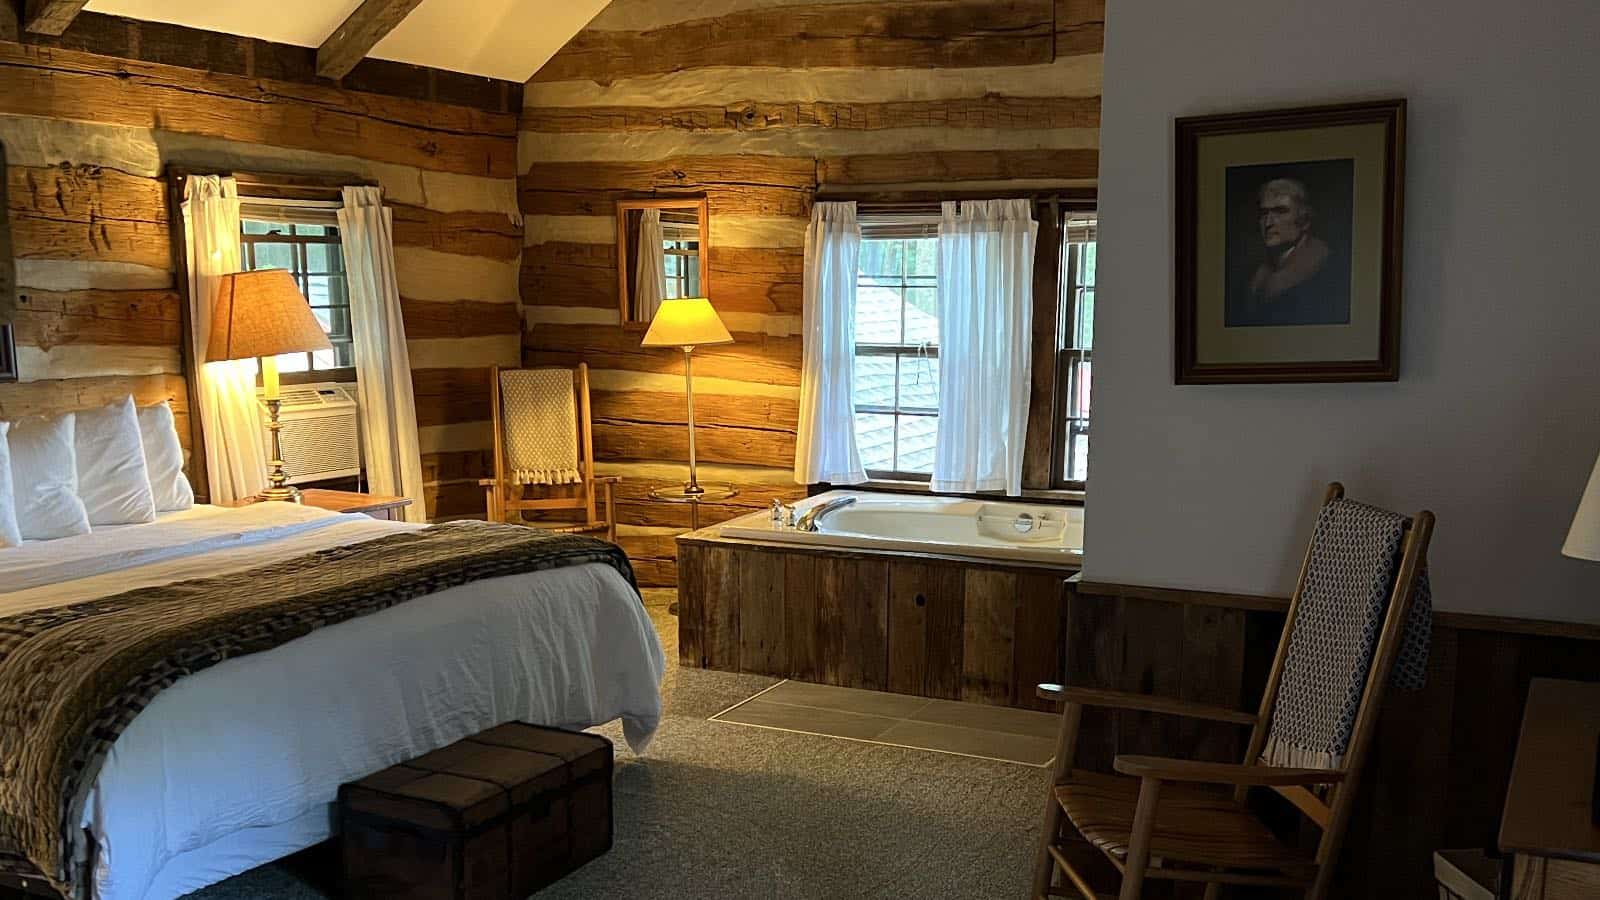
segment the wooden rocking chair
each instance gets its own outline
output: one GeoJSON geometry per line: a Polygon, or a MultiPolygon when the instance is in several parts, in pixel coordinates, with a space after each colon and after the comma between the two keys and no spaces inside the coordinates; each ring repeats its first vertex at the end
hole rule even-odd
{"type": "MultiPolygon", "coordinates": [[[[1257,714],[1141,694],[1040,684],[1039,697],[1064,702],[1051,790],[1046,804],[1031,893],[1033,900],[1057,896],[1098,898],[1084,871],[1121,874],[1120,900],[1139,900],[1147,878],[1206,884],[1204,900],[1217,900],[1223,885],[1293,888],[1310,900],[1329,898],[1335,866],[1381,706],[1400,647],[1434,524],[1433,514],[1424,510],[1406,523],[1397,573],[1341,766],[1329,769],[1273,767],[1262,756],[1267,744],[1291,637],[1297,625],[1316,539],[1308,550],[1257,714]],[[1119,754],[1113,763],[1117,776],[1073,769],[1082,710],[1089,705],[1253,726],[1244,763],[1238,765],[1119,754]],[[1280,841],[1245,805],[1250,788],[1268,788],[1278,793],[1322,830],[1314,851],[1280,841]],[[1232,786],[1231,793],[1213,786],[1232,786]]],[[[1325,504],[1343,498],[1342,485],[1330,484],[1325,504]]]]}
{"type": "MultiPolygon", "coordinates": [[[[616,476],[595,476],[588,367],[580,363],[576,369],[523,370],[491,368],[491,398],[494,435],[494,478],[478,481],[485,490],[489,521],[529,524],[561,533],[603,534],[606,540],[615,542],[614,487],[621,479],[616,476]],[[577,448],[577,480],[568,484],[530,484],[514,478],[513,463],[508,458],[508,446],[514,438],[511,429],[543,426],[547,419],[562,422],[556,426],[565,430],[567,416],[572,418],[576,427],[570,438],[577,448]],[[542,420],[535,426],[517,425],[520,409],[506,410],[506,375],[528,371],[566,373],[572,378],[574,407],[557,409],[558,416],[538,416],[542,420]],[[568,513],[567,520],[528,521],[524,515],[528,513],[568,513]],[[531,488],[542,496],[528,497],[531,488]],[[604,516],[598,513],[603,503],[604,516]]],[[[528,402],[526,396],[512,399],[511,403],[528,402]]]]}

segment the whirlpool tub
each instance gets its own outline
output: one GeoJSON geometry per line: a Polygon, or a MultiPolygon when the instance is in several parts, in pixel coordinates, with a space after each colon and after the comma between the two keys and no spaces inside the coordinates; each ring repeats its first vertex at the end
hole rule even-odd
{"type": "Polygon", "coordinates": [[[801,544],[817,547],[883,550],[1077,567],[1082,561],[1083,515],[1082,507],[833,490],[796,504],[797,526],[774,520],[770,512],[753,513],[722,524],[719,534],[724,538],[801,544]],[[813,518],[814,531],[803,529],[808,511],[826,510],[813,518]]]}

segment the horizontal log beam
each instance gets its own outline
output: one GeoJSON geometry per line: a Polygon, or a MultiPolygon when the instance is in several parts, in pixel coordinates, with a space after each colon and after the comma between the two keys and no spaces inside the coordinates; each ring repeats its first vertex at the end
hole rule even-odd
{"type": "Polygon", "coordinates": [[[1057,57],[1103,53],[1106,0],[1056,0],[1054,51],[1057,57]]]}
{"type": "Polygon", "coordinates": [[[795,248],[774,249],[722,247],[713,243],[708,254],[709,281],[712,299],[718,310],[729,312],[799,315],[803,307],[803,284],[804,252],[795,248]]]}
{"type": "Polygon", "coordinates": [[[818,162],[819,181],[826,187],[851,185],[900,184],[915,182],[952,182],[1030,179],[1092,179],[1098,177],[1098,149],[1054,149],[1048,150],[965,151],[940,151],[921,153],[869,154],[821,158],[818,162]]]}
{"type": "Polygon", "coordinates": [[[337,80],[348,74],[370,51],[420,4],[421,0],[364,0],[317,49],[317,74],[322,77],[337,80]]]}
{"type": "MultiPolygon", "coordinates": [[[[797,428],[798,406],[796,399],[761,395],[737,395],[697,392],[695,399],[697,424],[701,426],[749,429],[794,434],[797,428]]],[[[592,391],[592,419],[618,425],[667,425],[682,429],[687,423],[685,397],[680,393],[640,390],[625,391],[592,391]]],[[[780,460],[775,465],[784,465],[788,461],[780,460]]]]}
{"type": "Polygon", "coordinates": [[[664,197],[705,193],[713,214],[756,214],[780,216],[809,216],[811,197],[817,184],[815,163],[809,158],[744,155],[682,157],[646,162],[539,162],[532,165],[528,173],[519,178],[519,195],[522,212],[535,215],[614,215],[616,200],[641,196],[664,197]]]}
{"type": "Polygon", "coordinates": [[[132,263],[158,269],[171,268],[170,236],[163,181],[95,167],[62,165],[50,167],[11,166],[7,171],[7,205],[12,221],[15,258],[90,260],[132,263]]]}
{"type": "Polygon", "coordinates": [[[182,342],[181,299],[177,291],[122,291],[92,290],[65,292],[24,290],[19,293],[15,337],[18,344],[46,350],[59,345],[89,345],[104,346],[125,345],[175,347],[182,342]]]}
{"type": "MultiPolygon", "coordinates": [[[[611,326],[537,324],[523,335],[524,365],[574,365],[584,361],[593,369],[615,369],[666,374],[682,374],[683,364],[681,352],[639,346],[640,333],[611,326]]],[[[779,337],[735,332],[733,344],[700,348],[695,352],[695,375],[777,385],[798,386],[801,363],[800,337],[779,337]]]]}
{"type": "Polygon", "coordinates": [[[647,106],[541,107],[525,109],[519,127],[524,131],[551,134],[576,133],[680,132],[748,132],[778,129],[816,128],[861,131],[924,127],[975,129],[1010,129],[1099,128],[1100,97],[1028,97],[987,95],[969,99],[858,103],[818,101],[771,102],[749,101],[723,106],[659,107],[647,106]]]}
{"type": "MultiPolygon", "coordinates": [[[[47,415],[102,406],[132,394],[138,406],[152,405],[165,401],[170,403],[175,414],[186,419],[189,412],[187,387],[183,376],[174,374],[156,374],[143,376],[111,376],[61,379],[7,384],[0,384],[0,420],[8,420],[37,415],[47,415]]],[[[177,429],[186,446],[189,429],[183,424],[177,429]]]]}
{"type": "Polygon", "coordinates": [[[525,249],[521,274],[521,295],[524,306],[547,307],[578,307],[600,309],[619,309],[617,257],[615,244],[590,244],[560,241],[538,244],[525,249]]]}
{"type": "Polygon", "coordinates": [[[501,260],[515,259],[522,249],[523,230],[502,213],[465,211],[443,212],[412,205],[393,204],[393,238],[396,246],[420,247],[450,253],[501,260]]]}
{"type": "Polygon", "coordinates": [[[86,4],[87,0],[21,0],[26,7],[25,30],[32,33],[55,36],[60,35],[70,26],[86,4]]]}
{"type": "Polygon", "coordinates": [[[336,88],[214,73],[61,49],[0,43],[0,113],[139,127],[281,147],[347,155],[434,171],[493,177],[512,177],[516,172],[515,116],[462,107],[343,90],[336,88]]]}
{"type": "Polygon", "coordinates": [[[1055,42],[1053,0],[893,0],[889,2],[842,4],[778,5],[681,22],[645,31],[583,30],[534,75],[535,83],[585,78],[602,81],[712,66],[752,66],[795,69],[850,67],[925,68],[1030,65],[1052,62],[1055,42]]]}
{"type": "MultiPolygon", "coordinates": [[[[700,462],[755,465],[770,465],[794,458],[796,441],[794,433],[701,425],[696,429],[696,455],[700,462]]],[[[597,419],[593,426],[596,461],[687,459],[688,438],[685,426],[630,423],[615,424],[597,419]]]]}
{"type": "Polygon", "coordinates": [[[402,297],[401,304],[406,337],[411,340],[482,337],[495,335],[520,334],[522,327],[520,314],[515,304],[474,301],[422,301],[402,297]]]}
{"type": "Polygon", "coordinates": [[[491,418],[489,374],[489,367],[445,368],[417,369],[411,371],[418,427],[425,427],[487,420],[491,418]]]}

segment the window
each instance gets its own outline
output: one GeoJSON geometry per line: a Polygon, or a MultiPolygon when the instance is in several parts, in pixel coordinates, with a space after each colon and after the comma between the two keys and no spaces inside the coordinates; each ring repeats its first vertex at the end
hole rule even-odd
{"type": "Polygon", "coordinates": [[[685,214],[672,210],[664,210],[662,214],[665,290],[664,299],[674,299],[700,296],[699,264],[700,260],[700,231],[698,217],[693,214],[685,214]]]}
{"type": "Polygon", "coordinates": [[[349,296],[339,231],[336,225],[270,221],[246,217],[242,222],[241,262],[246,270],[280,268],[290,271],[333,345],[333,350],[281,355],[278,359],[279,371],[286,373],[317,372],[354,367],[349,296]]]}
{"type": "Polygon", "coordinates": [[[855,425],[857,442],[864,468],[872,478],[927,480],[932,473],[939,398],[937,263],[937,217],[862,217],[863,239],[857,282],[855,369],[855,425]]]}
{"type": "Polygon", "coordinates": [[[1087,481],[1092,378],[1092,355],[1097,241],[1097,213],[1070,210],[1063,214],[1057,357],[1057,397],[1061,399],[1062,416],[1055,440],[1059,462],[1056,487],[1081,487],[1087,481]]]}

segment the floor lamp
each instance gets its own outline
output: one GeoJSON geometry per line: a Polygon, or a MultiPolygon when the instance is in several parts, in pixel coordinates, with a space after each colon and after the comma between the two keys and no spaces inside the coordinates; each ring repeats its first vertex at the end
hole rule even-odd
{"type": "Polygon", "coordinates": [[[704,298],[681,298],[662,301],[642,342],[644,348],[679,346],[684,351],[687,406],[689,478],[683,490],[684,495],[693,497],[706,493],[698,482],[695,446],[695,425],[692,372],[692,352],[698,346],[733,343],[733,339],[708,300],[704,298]]]}
{"type": "Polygon", "coordinates": [[[331,343],[290,273],[284,269],[269,269],[223,275],[220,279],[213,307],[212,326],[207,349],[207,362],[239,359],[260,358],[264,400],[267,407],[271,457],[268,466],[268,487],[256,496],[258,500],[300,502],[300,490],[288,484],[281,452],[279,378],[276,360],[278,354],[332,350],[331,343]]]}

